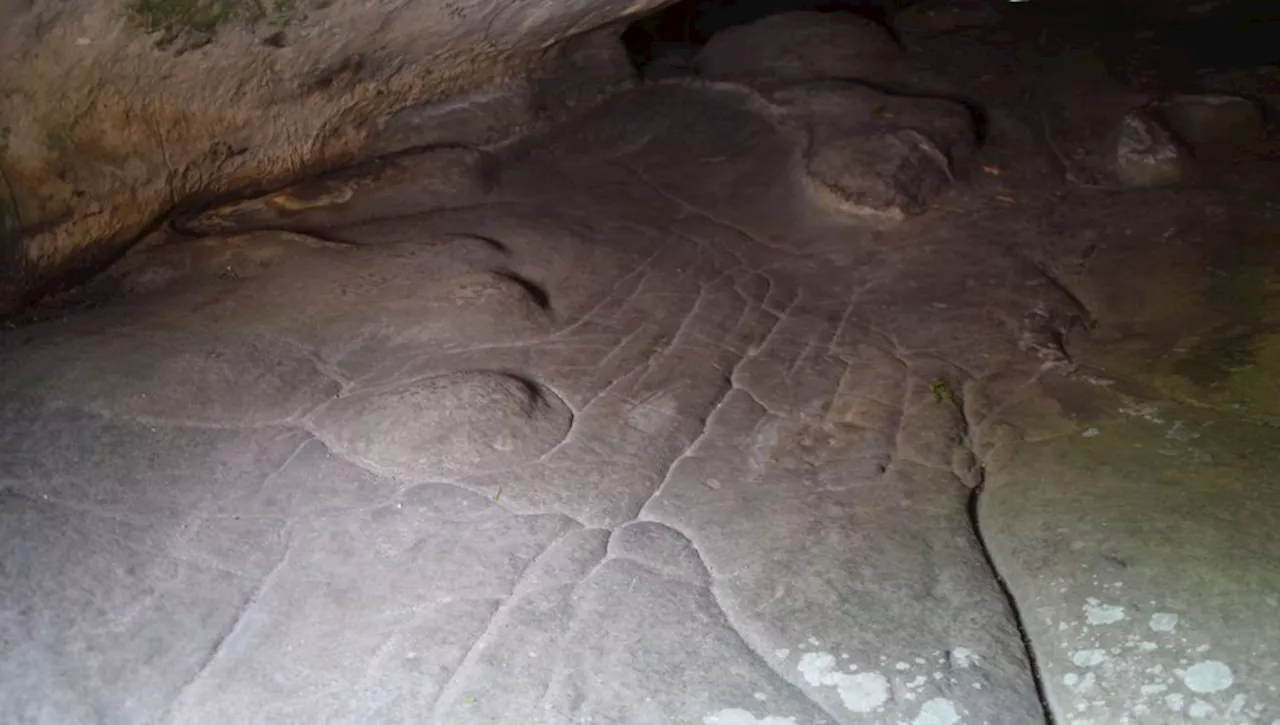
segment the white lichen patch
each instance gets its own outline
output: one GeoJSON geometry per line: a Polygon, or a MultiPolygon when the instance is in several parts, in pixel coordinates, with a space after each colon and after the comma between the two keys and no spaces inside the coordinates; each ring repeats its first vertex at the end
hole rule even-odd
{"type": "Polygon", "coordinates": [[[1075,652],[1072,656],[1072,661],[1076,666],[1083,667],[1093,667],[1101,664],[1109,659],[1105,651],[1098,649],[1093,649],[1089,650],[1082,650],[1075,652]]]}
{"type": "Polygon", "coordinates": [[[1067,677],[1064,677],[1064,683],[1077,693],[1082,694],[1090,692],[1094,689],[1097,683],[1097,679],[1094,673],[1090,672],[1082,676],[1076,675],[1073,678],[1074,673],[1070,673],[1067,677]]]}
{"type": "Polygon", "coordinates": [[[1235,680],[1229,667],[1220,661],[1208,660],[1191,666],[1181,673],[1182,679],[1187,688],[1196,693],[1205,694],[1220,692],[1230,687],[1235,680]]]}
{"type": "Polygon", "coordinates": [[[809,652],[802,655],[797,665],[797,669],[804,678],[810,685],[817,686],[826,684],[825,679],[834,668],[835,660],[831,654],[823,652],[809,652]]]}
{"type": "MultiPolygon", "coordinates": [[[[1101,594],[1066,604],[1069,612],[1079,605],[1081,613],[1067,619],[1068,628],[1059,637],[1063,647],[1055,664],[1067,667],[1048,683],[1066,713],[1104,723],[1190,722],[1218,725],[1262,724],[1264,711],[1269,713],[1267,700],[1249,690],[1218,647],[1209,643],[1186,616],[1160,610],[1157,601],[1120,601],[1101,594]]],[[[1094,578],[1092,592],[1099,592],[1104,585],[1094,578]]],[[[1280,692],[1280,682],[1271,691],[1280,692]]]]}
{"type": "Polygon", "coordinates": [[[956,647],[950,651],[950,660],[954,667],[961,669],[966,669],[981,662],[981,657],[968,648],[964,647],[956,647]]]}
{"type": "Polygon", "coordinates": [[[836,670],[836,658],[832,654],[825,652],[808,652],[802,656],[797,666],[798,670],[807,683],[813,686],[829,686],[835,688],[844,706],[852,712],[859,713],[867,713],[877,711],[888,701],[890,693],[890,683],[883,675],[873,672],[850,674],[836,670]]]}
{"type": "Polygon", "coordinates": [[[1159,408],[1156,404],[1141,403],[1127,396],[1121,396],[1125,404],[1119,408],[1118,412],[1126,416],[1139,418],[1158,425],[1163,424],[1164,420],[1159,415],[1159,408]]]}
{"type": "Polygon", "coordinates": [[[1115,605],[1104,604],[1095,598],[1088,598],[1083,606],[1087,623],[1091,625],[1104,625],[1116,623],[1125,619],[1125,611],[1123,607],[1115,605]]]}
{"type": "Polygon", "coordinates": [[[1195,699],[1187,710],[1188,716],[1194,719],[1203,719],[1208,717],[1216,711],[1212,704],[1200,699],[1195,699]]]}
{"type": "Polygon", "coordinates": [[[1243,711],[1248,698],[1242,694],[1236,694],[1228,706],[1227,711],[1230,714],[1239,714],[1243,711]]]}
{"type": "Polygon", "coordinates": [[[922,706],[920,712],[914,720],[912,725],[957,725],[960,721],[960,716],[951,700],[943,698],[935,698],[925,702],[922,706]]]}
{"type": "Polygon", "coordinates": [[[703,725],[798,725],[795,717],[771,716],[766,715],[758,718],[748,711],[736,708],[722,710],[706,716],[702,719],[703,725]]]}
{"type": "Polygon", "coordinates": [[[1200,437],[1200,434],[1186,430],[1183,421],[1175,421],[1166,434],[1166,439],[1175,440],[1181,442],[1189,442],[1200,437]]]}

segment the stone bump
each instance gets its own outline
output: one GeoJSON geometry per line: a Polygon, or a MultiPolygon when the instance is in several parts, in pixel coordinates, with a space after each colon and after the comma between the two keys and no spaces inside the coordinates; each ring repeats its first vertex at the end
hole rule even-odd
{"type": "Polygon", "coordinates": [[[333,400],[313,418],[316,432],[332,449],[383,474],[408,479],[450,478],[460,475],[530,463],[564,439],[572,423],[572,413],[555,394],[530,381],[501,373],[466,371],[433,377],[389,390],[358,392],[333,400]]]}

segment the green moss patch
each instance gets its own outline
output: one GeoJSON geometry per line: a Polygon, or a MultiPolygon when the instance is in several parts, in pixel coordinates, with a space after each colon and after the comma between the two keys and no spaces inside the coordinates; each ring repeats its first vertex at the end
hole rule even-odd
{"type": "MultiPolygon", "coordinates": [[[[1089,361],[1109,377],[1141,383],[1185,404],[1229,412],[1252,421],[1280,427],[1280,235],[1268,234],[1240,239],[1224,245],[1206,260],[1210,282],[1194,306],[1177,308],[1180,313],[1168,315],[1182,327],[1182,339],[1101,351],[1099,359],[1089,361]]],[[[1181,293],[1175,287],[1169,294],[1181,293]]]]}
{"type": "Polygon", "coordinates": [[[258,24],[283,24],[292,20],[301,12],[301,0],[124,0],[123,13],[130,24],[147,33],[159,34],[166,38],[191,37],[207,37],[215,34],[224,26],[231,23],[258,24]]]}

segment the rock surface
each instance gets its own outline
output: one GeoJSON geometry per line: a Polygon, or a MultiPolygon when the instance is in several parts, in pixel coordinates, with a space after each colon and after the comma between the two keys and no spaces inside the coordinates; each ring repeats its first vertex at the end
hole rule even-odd
{"type": "Polygon", "coordinates": [[[1116,145],[1115,160],[1115,172],[1122,184],[1134,187],[1151,187],[1177,184],[1185,180],[1189,173],[1190,155],[1183,145],[1158,119],[1148,112],[1140,110],[1125,115],[1120,122],[1116,145]]]}
{"type": "MultiPolygon", "coordinates": [[[[353,198],[349,224],[325,206],[263,204],[234,223],[325,225],[329,243],[266,230],[162,245],[134,254],[105,289],[139,289],[56,329],[62,352],[37,355],[47,332],[10,350],[4,413],[36,424],[6,427],[4,540],[73,525],[78,536],[18,554],[6,564],[3,609],[82,622],[66,631],[18,617],[5,638],[24,642],[4,663],[3,708],[35,721],[68,720],[95,709],[109,721],[232,722],[566,722],[691,723],[730,721],[741,713],[811,722],[917,719],[940,711],[1034,723],[1043,717],[1019,632],[965,515],[975,471],[960,410],[935,398],[930,380],[961,380],[990,361],[964,354],[953,363],[917,351],[951,349],[940,328],[910,324],[930,303],[896,296],[897,279],[934,275],[954,263],[922,251],[884,265],[860,221],[814,206],[794,165],[796,139],[742,89],[664,84],[625,95],[508,159],[487,202],[370,222],[360,205],[380,185],[425,184],[379,176],[353,198]],[[532,335],[448,316],[418,337],[449,280],[482,274],[495,260],[545,292],[546,327],[532,335]],[[222,369],[188,365],[187,396],[148,402],[169,383],[146,367],[127,386],[74,360],[132,361],[76,331],[97,328],[147,336],[150,357],[192,333],[244,371],[243,395],[227,398],[222,369]],[[284,411],[255,377],[296,356],[310,364],[317,394],[284,411]],[[210,477],[210,456],[184,458],[192,443],[167,443],[173,462],[144,452],[171,439],[196,441],[210,429],[233,470],[210,477]],[[27,584],[35,572],[62,567],[81,545],[99,552],[63,575],[83,582],[89,596],[27,584]],[[814,285],[809,259],[846,270],[854,284],[814,285]],[[202,598],[199,618],[179,619],[174,587],[202,598]],[[50,677],[74,651],[83,669],[71,685],[50,677]],[[109,665],[133,672],[128,690],[105,689],[109,665]],[[736,179],[755,178],[758,203],[744,210],[736,179]],[[108,580],[110,562],[135,561],[136,579],[108,580]],[[92,466],[120,486],[102,491],[81,477],[92,466]],[[177,333],[173,315],[203,319],[201,332],[177,333]],[[280,340],[289,356],[255,347],[258,338],[280,340]],[[95,614],[80,611],[92,599],[113,603],[95,614]],[[430,239],[492,239],[492,247],[430,239]],[[31,365],[45,377],[14,377],[31,365]]],[[[524,312],[503,293],[492,299],[495,318],[519,319],[524,312]]],[[[463,306],[491,304],[482,284],[463,306]]],[[[1013,337],[983,322],[979,334],[1013,337]]],[[[1011,343],[999,357],[1022,357],[1011,343]]]]}
{"type": "Polygon", "coordinates": [[[931,34],[999,24],[1001,17],[997,5],[990,0],[924,0],[914,3],[893,15],[892,23],[895,30],[903,34],[931,34]]]}
{"type": "Polygon", "coordinates": [[[875,80],[901,52],[891,34],[882,26],[852,14],[827,14],[812,12],[798,12],[772,15],[752,23],[726,29],[712,37],[697,58],[698,72],[705,77],[718,80],[799,80],[831,78],[875,80]]]}
{"type": "Polygon", "coordinates": [[[1132,235],[1117,235],[1096,260],[1098,273],[1071,281],[1101,322],[1089,337],[1072,346],[1076,373],[1043,375],[1035,385],[1018,378],[990,379],[975,395],[976,440],[989,476],[979,512],[980,525],[997,565],[1018,601],[1042,671],[1045,691],[1055,712],[1101,723],[1271,723],[1277,716],[1275,681],[1280,677],[1280,637],[1275,616],[1280,577],[1271,561],[1277,542],[1272,470],[1277,466],[1275,421],[1280,420],[1277,341],[1267,330],[1276,322],[1280,253],[1265,241],[1270,218],[1232,211],[1213,223],[1232,230],[1230,235],[1189,226],[1196,213],[1175,216],[1186,231],[1165,240],[1159,255],[1152,255],[1148,241],[1168,232],[1169,217],[1146,218],[1115,208],[1095,222],[1110,228],[1129,226],[1132,235]],[[1207,264],[1219,271],[1207,279],[1200,270],[1207,264]]]}
{"type": "Polygon", "coordinates": [[[417,381],[388,390],[354,393],[333,401],[315,415],[313,425],[332,450],[366,467],[401,479],[452,477],[488,469],[506,469],[533,462],[561,441],[570,429],[572,414],[555,395],[530,382],[509,375],[462,370],[417,381]]]}
{"type": "Polygon", "coordinates": [[[170,208],[198,197],[207,199],[242,188],[272,188],[312,172],[415,146],[447,143],[486,144],[509,139],[615,87],[629,70],[615,28],[605,27],[603,36],[587,32],[657,3],[604,0],[509,4],[479,1],[414,3],[374,2],[134,0],[118,3],[81,1],[6,4],[0,39],[0,164],[5,188],[3,254],[10,263],[0,269],[0,311],[8,311],[30,289],[58,272],[120,249],[170,208]]]}
{"type": "Polygon", "coordinates": [[[1054,380],[1056,389],[1041,400],[1025,399],[1009,413],[1039,417],[1025,410],[1035,405],[1094,409],[1060,437],[1023,446],[992,474],[980,516],[1005,580],[1028,606],[1025,622],[1036,647],[1053,710],[1100,722],[1171,723],[1264,723],[1274,719],[1274,683],[1280,675],[1280,629],[1275,625],[1276,593],[1280,580],[1270,556],[1279,544],[1275,517],[1267,512],[1233,524],[1229,533],[1210,502],[1232,497],[1274,496],[1265,482],[1276,464],[1274,434],[1251,423],[1231,423],[1176,404],[1141,404],[1129,396],[1084,382],[1054,380]]]}
{"type": "Polygon", "coordinates": [[[765,97],[782,109],[787,119],[808,131],[812,140],[806,153],[806,181],[811,194],[821,202],[874,222],[894,222],[923,211],[955,179],[953,171],[971,157],[978,139],[968,110],[956,102],[890,95],[859,84],[827,81],[794,85],[767,92],[765,97]]]}
{"type": "Polygon", "coordinates": [[[1263,138],[1265,124],[1262,111],[1256,103],[1243,97],[1217,94],[1184,94],[1164,100],[1157,107],[1172,131],[1180,138],[1196,147],[1220,148],[1225,147],[1247,148],[1257,145],[1263,138]]]}
{"type": "MultiPolygon", "coordinates": [[[[887,93],[848,81],[730,82],[681,79],[626,90],[572,120],[497,150],[428,147],[174,220],[96,279],[0,332],[0,713],[30,723],[613,723],[667,725],[1183,723],[1270,724],[1280,713],[1275,571],[1280,359],[1273,170],[1255,166],[1253,185],[1132,191],[1070,187],[1019,117],[1024,87],[997,79],[979,88],[993,124],[982,149],[965,105],[887,93]],[[894,224],[814,193],[815,171],[838,170],[866,208],[903,210],[894,224]],[[909,129],[943,157],[896,155],[884,140],[909,129]]],[[[1106,105],[1105,72],[1090,80],[1101,137],[1131,103],[1106,105]]]]}

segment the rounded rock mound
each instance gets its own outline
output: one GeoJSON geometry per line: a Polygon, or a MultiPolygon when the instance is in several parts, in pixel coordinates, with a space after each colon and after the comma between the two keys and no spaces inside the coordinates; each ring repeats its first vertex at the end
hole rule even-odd
{"type": "Polygon", "coordinates": [[[858,83],[841,81],[814,81],[767,92],[765,97],[794,124],[810,129],[804,183],[817,202],[876,224],[896,222],[927,210],[931,202],[953,181],[953,168],[966,164],[978,144],[971,113],[960,104],[944,99],[890,95],[858,83]]]}
{"type": "Polygon", "coordinates": [[[537,384],[509,374],[486,371],[459,371],[429,378],[391,389],[356,393],[334,400],[314,417],[315,433],[332,449],[383,474],[411,480],[442,478],[513,467],[536,459],[562,441],[572,426],[572,412],[557,395],[537,384]]]}
{"type": "Polygon", "coordinates": [[[772,15],[752,23],[727,29],[713,36],[697,58],[697,69],[702,76],[715,80],[738,81],[754,80],[771,81],[791,81],[827,78],[872,79],[883,75],[899,55],[899,46],[887,29],[876,23],[849,13],[792,12],[772,15]]]}

